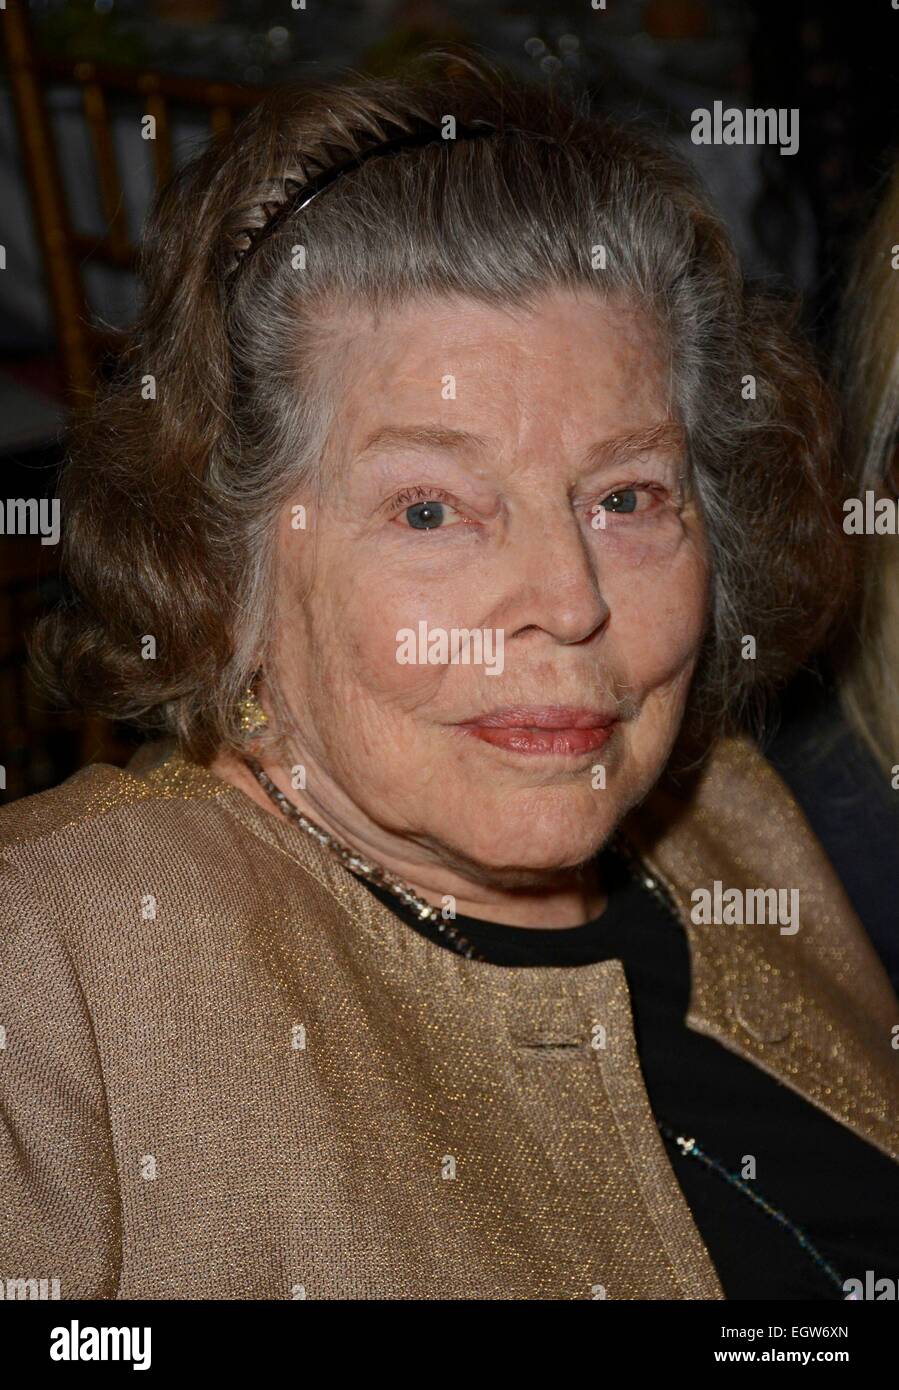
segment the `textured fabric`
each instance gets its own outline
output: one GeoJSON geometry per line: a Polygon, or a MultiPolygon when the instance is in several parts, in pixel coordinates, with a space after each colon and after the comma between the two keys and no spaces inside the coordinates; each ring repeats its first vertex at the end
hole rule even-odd
{"type": "MultiPolygon", "coordinates": [[[[721,1298],[721,1289],[652,1120],[635,1050],[627,985],[619,962],[524,971],[464,960],[413,933],[310,838],[203,770],[169,754],[157,764],[146,755],[128,772],[99,765],[1,814],[4,925],[0,962],[0,1195],[0,1280],[59,1278],[62,1298],[721,1298]]],[[[671,819],[663,798],[640,813],[648,853],[682,905],[693,886],[728,869],[778,885],[810,880],[813,896],[797,938],[781,938],[773,928],[689,928],[694,972],[690,1026],[709,1032],[887,1151],[897,1154],[895,1056],[889,1047],[889,983],[802,818],[747,746],[722,747],[700,789],[697,811],[671,819]]]]}
{"type": "MultiPolygon", "coordinates": [[[[880,1278],[899,1280],[899,1164],[790,1089],[716,1041],[686,1027],[690,988],[689,947],[682,925],[611,852],[597,857],[608,900],[601,914],[584,925],[558,929],[514,927],[458,915],[453,924],[483,959],[518,968],[582,965],[602,960],[619,959],[625,971],[642,1074],[654,1116],[666,1126],[665,1143],[673,1168],[728,1300],[845,1300],[844,1283],[876,1269],[880,1278]],[[748,1187],[802,1231],[829,1268],[820,1263],[794,1233],[748,1199],[747,1193],[681,1150],[676,1137],[690,1136],[728,1171],[740,1175],[750,1154],[757,1166],[748,1187]]],[[[386,891],[367,883],[366,888],[416,930],[450,950],[444,934],[386,891]]]]}

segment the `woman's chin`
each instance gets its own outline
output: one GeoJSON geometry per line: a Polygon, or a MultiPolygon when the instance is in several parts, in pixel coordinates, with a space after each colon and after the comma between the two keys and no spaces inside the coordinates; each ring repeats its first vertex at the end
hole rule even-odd
{"type": "Polygon", "coordinates": [[[587,823],[581,822],[575,831],[566,824],[540,833],[539,827],[496,823],[482,830],[474,830],[468,835],[457,833],[448,847],[452,856],[460,863],[466,863],[499,886],[516,887],[535,886],[555,874],[570,871],[592,859],[608,841],[615,829],[615,821],[605,816],[587,823]]]}

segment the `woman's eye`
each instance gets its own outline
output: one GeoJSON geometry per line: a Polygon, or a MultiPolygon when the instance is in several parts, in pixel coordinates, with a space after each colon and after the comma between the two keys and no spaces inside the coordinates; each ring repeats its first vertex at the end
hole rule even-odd
{"type": "Polygon", "coordinates": [[[404,515],[410,526],[414,529],[431,530],[442,526],[446,518],[447,507],[443,502],[436,501],[420,502],[406,508],[404,515]]]}
{"type": "Polygon", "coordinates": [[[409,489],[394,499],[393,509],[394,517],[404,529],[414,529],[426,531],[444,529],[450,524],[464,520],[448,500],[422,490],[409,489]]]}
{"type": "Polygon", "coordinates": [[[633,513],[637,508],[638,495],[636,489],[628,488],[616,491],[610,494],[598,504],[601,509],[617,513],[633,513]]]}

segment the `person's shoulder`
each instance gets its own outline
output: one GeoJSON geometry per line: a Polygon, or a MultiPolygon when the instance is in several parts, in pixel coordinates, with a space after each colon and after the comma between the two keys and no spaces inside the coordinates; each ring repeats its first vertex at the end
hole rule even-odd
{"type": "Polygon", "coordinates": [[[125,769],[98,763],[85,768],[51,790],[11,803],[0,812],[0,973],[37,956],[70,961],[82,980],[97,982],[116,969],[142,969],[140,951],[155,952],[167,931],[174,940],[183,925],[215,919],[224,934],[253,911],[258,891],[258,851],[241,822],[225,808],[237,791],[205,769],[167,751],[133,759],[125,769]]]}
{"type": "Polygon", "coordinates": [[[228,821],[226,813],[217,814],[217,804],[229,794],[227,786],[200,766],[188,762],[165,746],[160,751],[137,755],[125,769],[101,763],[88,766],[50,790],[18,800],[0,809],[0,875],[7,908],[39,908],[49,917],[68,916],[78,903],[116,900],[135,881],[167,871],[194,878],[213,871],[218,858],[221,820],[228,821]]]}
{"type": "Polygon", "coordinates": [[[223,784],[201,767],[187,762],[166,746],[157,753],[139,753],[125,769],[101,762],[85,767],[54,788],[19,799],[0,808],[0,857],[12,861],[41,847],[94,838],[113,832],[120,838],[124,822],[149,822],[163,802],[170,814],[182,806],[186,812],[193,803],[214,800],[223,794],[223,784]]]}

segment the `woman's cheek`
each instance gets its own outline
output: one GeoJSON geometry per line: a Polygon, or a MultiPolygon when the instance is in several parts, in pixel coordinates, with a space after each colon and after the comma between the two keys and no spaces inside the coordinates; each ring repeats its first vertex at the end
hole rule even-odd
{"type": "Polygon", "coordinates": [[[417,653],[419,624],[425,623],[427,632],[464,625],[458,620],[448,618],[446,592],[438,599],[419,590],[397,589],[372,580],[370,584],[361,581],[344,607],[337,632],[344,634],[342,645],[346,653],[347,679],[367,694],[396,701],[401,709],[406,703],[414,707],[442,678],[446,668],[407,660],[412,645],[417,653]]]}
{"type": "Polygon", "coordinates": [[[681,549],[674,564],[654,565],[650,559],[635,569],[619,567],[605,576],[604,593],[610,612],[610,632],[616,635],[616,648],[622,652],[632,683],[649,691],[655,685],[692,669],[696,661],[706,621],[708,598],[708,572],[703,549],[691,545],[681,549]]]}
{"type": "Polygon", "coordinates": [[[645,517],[599,512],[592,514],[591,531],[599,567],[613,567],[624,572],[632,573],[650,565],[661,572],[675,563],[684,547],[692,544],[690,532],[679,514],[672,512],[662,515],[645,517]]]}

